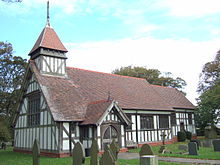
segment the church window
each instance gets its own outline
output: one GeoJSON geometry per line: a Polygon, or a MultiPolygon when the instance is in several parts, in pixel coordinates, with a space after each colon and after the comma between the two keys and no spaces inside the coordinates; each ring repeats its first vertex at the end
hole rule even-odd
{"type": "Polygon", "coordinates": [[[175,113],[171,113],[171,125],[174,125],[172,126],[176,125],[176,114],[175,113]]]}
{"type": "Polygon", "coordinates": [[[35,94],[31,94],[28,98],[28,114],[27,121],[28,126],[36,126],[40,125],[40,94],[38,93],[33,93],[35,94]]]}
{"type": "Polygon", "coordinates": [[[168,115],[159,115],[159,128],[169,128],[169,120],[168,115]]]}
{"type": "Polygon", "coordinates": [[[192,114],[190,112],[188,115],[188,123],[191,124],[192,124],[192,114]]]}
{"type": "Polygon", "coordinates": [[[153,116],[151,115],[141,115],[140,118],[141,125],[141,129],[153,129],[154,127],[153,120],[153,116]]]}

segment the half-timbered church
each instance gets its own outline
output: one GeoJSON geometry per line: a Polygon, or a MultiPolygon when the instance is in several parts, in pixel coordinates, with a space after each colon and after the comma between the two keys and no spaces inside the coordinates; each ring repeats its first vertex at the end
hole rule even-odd
{"type": "Polygon", "coordinates": [[[50,156],[59,157],[67,156],[71,151],[75,142],[80,141],[88,154],[89,150],[93,138],[98,139],[99,149],[101,150],[115,138],[122,150],[134,146],[138,146],[145,143],[159,143],[162,139],[162,133],[167,134],[166,143],[175,141],[177,133],[181,128],[191,132],[195,135],[194,114],[195,107],[182,93],[177,90],[172,88],[153,85],[149,84],[145,79],[130,77],[98,72],[71,67],[66,67],[66,56],[67,50],[50,24],[48,16],[47,23],[29,54],[30,58],[28,67],[22,89],[22,94],[18,108],[17,115],[14,121],[14,151],[21,152],[31,152],[34,139],[38,139],[40,147],[41,154],[50,156]]]}

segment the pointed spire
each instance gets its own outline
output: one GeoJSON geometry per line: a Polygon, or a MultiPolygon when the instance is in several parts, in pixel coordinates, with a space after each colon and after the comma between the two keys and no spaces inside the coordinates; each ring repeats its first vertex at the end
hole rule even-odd
{"type": "Polygon", "coordinates": [[[49,8],[49,0],[47,2],[47,21],[46,26],[49,26],[50,28],[50,21],[49,8]]]}

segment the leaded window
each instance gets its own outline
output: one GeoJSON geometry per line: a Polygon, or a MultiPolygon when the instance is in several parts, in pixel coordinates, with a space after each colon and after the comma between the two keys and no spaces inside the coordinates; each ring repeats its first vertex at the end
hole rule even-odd
{"type": "Polygon", "coordinates": [[[191,124],[192,124],[192,114],[190,112],[188,115],[188,123],[191,124]]]}
{"type": "Polygon", "coordinates": [[[176,113],[171,113],[171,124],[172,126],[176,125],[176,113]]]}
{"type": "Polygon", "coordinates": [[[33,93],[35,94],[30,94],[32,95],[28,96],[28,113],[27,122],[28,126],[36,126],[40,125],[40,93],[33,93]]]}
{"type": "MultiPolygon", "coordinates": [[[[132,130],[132,124],[128,126],[127,125],[126,130],[132,130]]],[[[131,114],[126,114],[130,121],[132,121],[132,119],[131,114]]]]}
{"type": "Polygon", "coordinates": [[[169,128],[169,120],[168,115],[159,115],[159,128],[169,128]]]}
{"type": "Polygon", "coordinates": [[[153,116],[151,115],[141,115],[140,118],[141,125],[141,129],[153,129],[154,127],[153,120],[153,116]]]}

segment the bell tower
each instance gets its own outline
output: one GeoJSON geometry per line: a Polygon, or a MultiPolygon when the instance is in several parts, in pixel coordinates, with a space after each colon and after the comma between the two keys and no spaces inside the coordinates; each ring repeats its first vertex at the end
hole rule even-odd
{"type": "Polygon", "coordinates": [[[66,53],[68,52],[60,40],[58,36],[50,24],[49,7],[49,1],[47,1],[47,18],[46,25],[42,31],[35,44],[29,54],[31,60],[34,60],[37,66],[37,67],[41,74],[47,74],[57,76],[65,76],[66,74],[66,58],[67,60],[66,53]]]}

